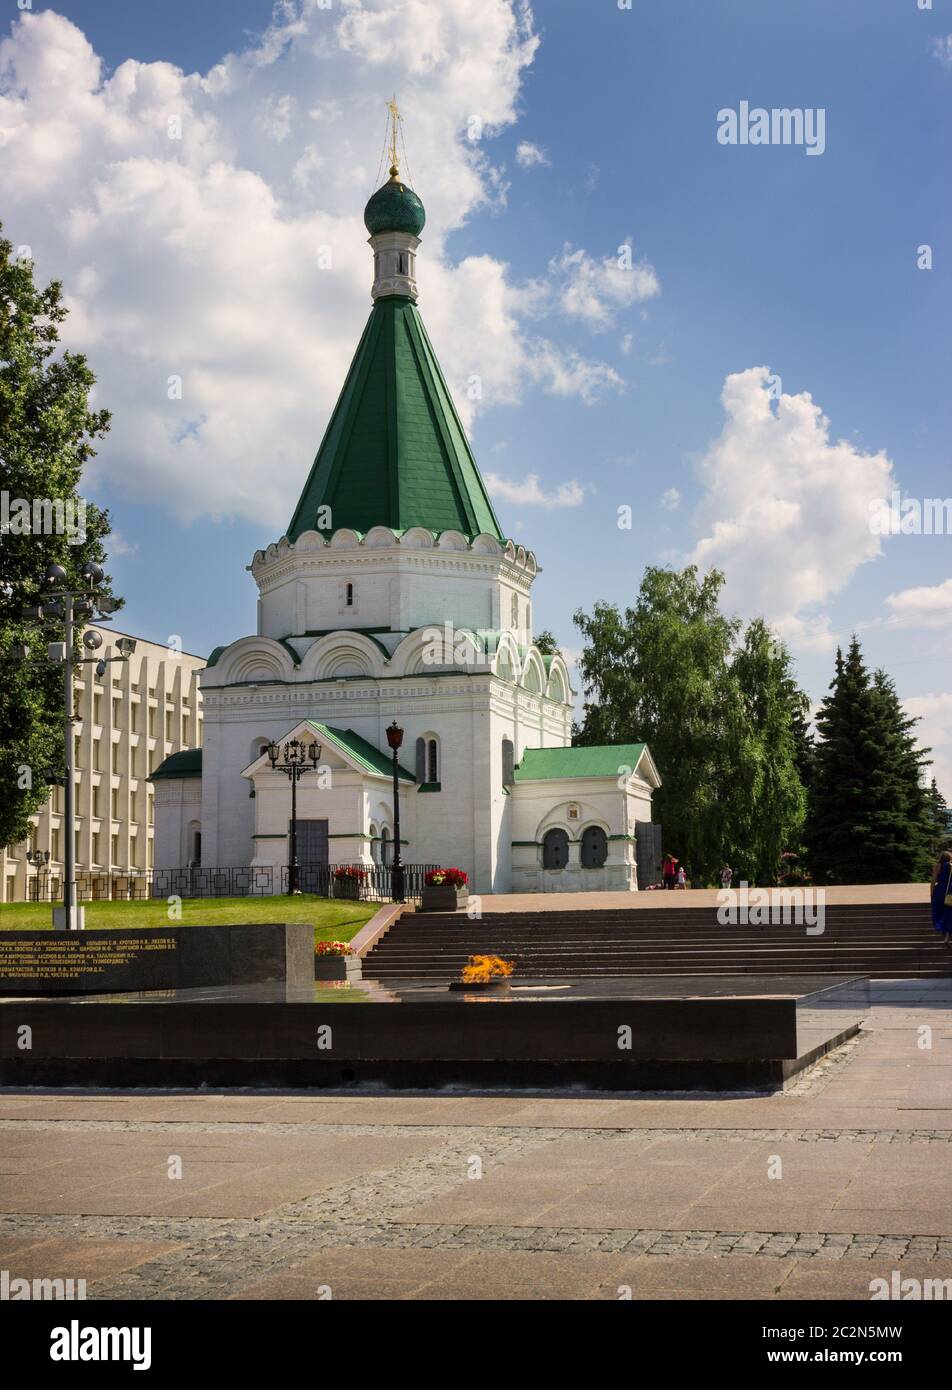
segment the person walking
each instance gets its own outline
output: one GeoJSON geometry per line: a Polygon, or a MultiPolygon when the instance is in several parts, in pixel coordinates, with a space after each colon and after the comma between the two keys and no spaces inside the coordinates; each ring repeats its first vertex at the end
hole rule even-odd
{"type": "Polygon", "coordinates": [[[945,946],[952,946],[952,852],[944,851],[940,856],[933,875],[932,883],[931,906],[933,924],[935,928],[943,937],[945,946]]]}
{"type": "Polygon", "coordinates": [[[664,859],[662,867],[662,874],[664,887],[667,891],[675,889],[677,874],[677,859],[669,852],[664,859]]]}
{"type": "Polygon", "coordinates": [[[733,868],[725,864],[720,873],[720,878],[722,889],[726,890],[731,888],[733,872],[733,868]]]}

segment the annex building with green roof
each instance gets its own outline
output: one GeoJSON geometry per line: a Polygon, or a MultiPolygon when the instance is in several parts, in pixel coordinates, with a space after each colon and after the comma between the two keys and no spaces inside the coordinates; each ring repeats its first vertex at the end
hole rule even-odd
{"type": "Polygon", "coordinates": [[[255,632],[214,649],[201,676],[205,742],[200,759],[168,761],[156,770],[156,817],[193,816],[189,827],[167,824],[155,844],[200,843],[204,865],[271,867],[278,885],[289,854],[290,785],[265,756],[268,744],[319,744],[323,776],[303,777],[296,789],[299,852],[329,863],[386,863],[393,850],[395,816],[387,728],[395,720],[405,733],[399,761],[401,849],[404,862],[463,867],[477,892],[563,888],[637,888],[637,824],[649,821],[658,774],[643,744],[598,750],[571,749],[573,693],[563,657],[542,654],[534,644],[532,590],[541,569],[533,550],[505,535],[418,307],[416,260],[426,211],[393,162],[389,179],[369,200],[364,215],[374,262],[370,313],[320,442],[283,536],[256,551],[248,567],[258,592],[255,632]]]}

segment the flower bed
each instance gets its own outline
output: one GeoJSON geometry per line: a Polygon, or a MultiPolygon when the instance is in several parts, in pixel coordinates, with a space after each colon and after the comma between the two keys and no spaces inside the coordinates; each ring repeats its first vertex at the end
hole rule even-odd
{"type": "Polygon", "coordinates": [[[431,869],[425,876],[420,911],[454,911],[468,902],[468,876],[465,871],[455,867],[431,869]]]}

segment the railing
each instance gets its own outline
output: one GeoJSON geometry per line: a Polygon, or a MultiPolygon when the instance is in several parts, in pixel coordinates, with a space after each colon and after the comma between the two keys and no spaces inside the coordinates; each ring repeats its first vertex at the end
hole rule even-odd
{"type": "MultiPolygon", "coordinates": [[[[78,871],[76,881],[77,902],[84,903],[102,900],[138,901],[175,897],[190,899],[221,897],[264,897],[289,891],[290,869],[286,866],[277,871],[270,866],[250,867],[191,866],[172,869],[135,870],[104,872],[78,871]]],[[[384,902],[392,901],[391,866],[385,865],[301,864],[297,866],[297,886],[301,892],[342,899],[384,902]],[[361,871],[363,878],[336,878],[335,873],[344,867],[361,871]]],[[[43,871],[31,875],[26,886],[27,902],[57,902],[62,896],[62,875],[43,871]]],[[[425,874],[438,864],[404,864],[404,898],[410,902],[421,898],[425,874]]]]}
{"type": "MultiPolygon", "coordinates": [[[[365,901],[388,902],[392,900],[391,866],[387,865],[298,864],[296,874],[297,888],[304,893],[314,893],[322,896],[365,901]],[[359,871],[366,876],[359,878],[336,878],[334,873],[345,868],[359,871]]],[[[432,864],[404,864],[403,868],[404,882],[404,897],[408,901],[421,899],[425,874],[440,865],[432,864]]],[[[290,867],[283,867],[281,873],[281,888],[286,894],[290,881],[290,867]]]]}
{"type": "Polygon", "coordinates": [[[271,866],[241,867],[190,866],[185,868],[153,870],[151,896],[155,898],[167,898],[173,896],[184,898],[245,897],[271,896],[274,892],[274,876],[271,866]]]}
{"type": "MultiPolygon", "coordinates": [[[[147,900],[151,895],[151,871],[129,869],[125,871],[102,872],[78,871],[76,877],[76,898],[80,903],[98,900],[147,900]]],[[[25,887],[25,901],[30,902],[59,902],[62,897],[62,873],[43,870],[28,877],[25,887]]]]}

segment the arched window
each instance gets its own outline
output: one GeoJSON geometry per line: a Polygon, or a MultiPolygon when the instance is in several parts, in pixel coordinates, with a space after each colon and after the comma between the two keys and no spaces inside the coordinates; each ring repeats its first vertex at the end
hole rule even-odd
{"type": "Polygon", "coordinates": [[[439,744],[437,738],[430,736],[417,738],[416,745],[416,778],[419,786],[431,786],[440,783],[440,765],[439,744]]]}
{"type": "Polygon", "coordinates": [[[543,841],[543,869],[561,869],[567,865],[569,842],[567,832],[560,828],[553,828],[546,832],[543,841]]]}
{"type": "Polygon", "coordinates": [[[198,867],[201,863],[201,843],[202,839],[200,823],[194,821],[189,824],[188,831],[188,843],[189,867],[198,867]]]}
{"type": "Polygon", "coordinates": [[[583,867],[590,868],[602,867],[606,863],[608,852],[608,842],[605,830],[599,826],[589,826],[583,833],[581,845],[581,863],[583,867]]]}
{"type": "Polygon", "coordinates": [[[505,737],[502,741],[502,786],[507,787],[514,785],[514,746],[512,740],[505,737]]]}
{"type": "Polygon", "coordinates": [[[390,862],[390,837],[388,828],[384,826],[381,831],[380,854],[380,861],[382,865],[387,866],[390,862]]]}
{"type": "Polygon", "coordinates": [[[376,865],[381,862],[380,851],[380,842],[378,838],[377,828],[372,822],[369,827],[369,831],[371,844],[371,858],[376,865]]]}

